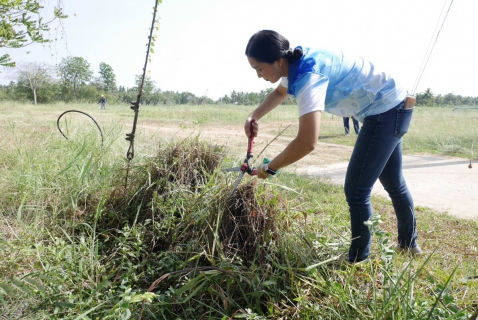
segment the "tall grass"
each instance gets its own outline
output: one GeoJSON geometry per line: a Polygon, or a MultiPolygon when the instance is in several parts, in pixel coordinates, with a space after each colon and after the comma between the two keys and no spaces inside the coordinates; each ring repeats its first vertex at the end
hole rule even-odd
{"type": "MultiPolygon", "coordinates": [[[[56,130],[57,105],[33,112],[26,106],[3,106],[0,111],[6,120],[1,122],[0,235],[0,319],[136,319],[142,314],[143,319],[468,319],[476,312],[478,249],[476,245],[477,223],[435,213],[418,207],[420,242],[427,254],[419,259],[397,255],[392,251],[396,226],[391,203],[383,198],[374,198],[377,215],[370,222],[375,239],[370,262],[359,265],[350,265],[342,261],[350,240],[347,206],[341,188],[320,181],[288,174],[258,182],[246,176],[238,191],[229,199],[230,187],[237,176],[219,170],[240,163],[241,158],[224,158],[227,150],[194,138],[169,141],[156,137],[137,135],[137,155],[132,164],[128,188],[124,188],[126,142],[122,139],[130,124],[120,119],[132,120],[132,112],[126,108],[100,113],[95,106],[73,106],[92,114],[99,120],[105,133],[105,144],[100,146],[97,130],[80,117],[67,119],[61,125],[69,126],[70,141],[65,139],[56,130]]],[[[199,114],[183,118],[173,114],[170,121],[189,126],[218,123],[210,119],[221,110],[212,105],[203,123],[195,123],[199,114]]],[[[165,121],[166,115],[159,117],[161,110],[144,108],[141,120],[165,121]]],[[[324,120],[332,130],[339,120],[330,118],[324,120]]],[[[282,115],[293,120],[292,110],[282,115]]],[[[235,122],[232,118],[221,123],[235,122]]]]}

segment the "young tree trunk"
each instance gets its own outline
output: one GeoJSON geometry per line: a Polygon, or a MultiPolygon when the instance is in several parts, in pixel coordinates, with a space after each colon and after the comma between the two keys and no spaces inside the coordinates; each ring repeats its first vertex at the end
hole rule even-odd
{"type": "Polygon", "coordinates": [[[78,90],[77,86],[76,77],[74,77],[73,80],[73,84],[74,98],[75,102],[77,99],[77,90],[78,90]]]}
{"type": "Polygon", "coordinates": [[[32,76],[29,74],[26,75],[29,81],[30,87],[31,91],[32,90],[34,98],[34,105],[37,105],[36,90],[36,85],[33,76],[32,76]]]}

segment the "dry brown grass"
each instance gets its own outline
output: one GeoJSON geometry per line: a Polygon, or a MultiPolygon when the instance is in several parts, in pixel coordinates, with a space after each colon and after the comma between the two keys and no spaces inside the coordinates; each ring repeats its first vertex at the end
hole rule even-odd
{"type": "Polygon", "coordinates": [[[255,260],[262,264],[268,248],[263,244],[270,242],[271,238],[275,238],[277,231],[275,220],[276,208],[266,202],[261,205],[258,198],[258,191],[256,187],[255,181],[251,181],[239,188],[228,198],[226,208],[219,231],[223,250],[227,252],[229,256],[239,256],[246,265],[255,260]]]}

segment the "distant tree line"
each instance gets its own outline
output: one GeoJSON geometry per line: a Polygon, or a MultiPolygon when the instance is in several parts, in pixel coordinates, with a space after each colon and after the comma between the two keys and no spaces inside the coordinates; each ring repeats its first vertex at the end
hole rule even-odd
{"type": "MultiPolygon", "coordinates": [[[[135,86],[129,88],[116,85],[116,76],[112,67],[104,62],[100,63],[98,75],[95,76],[88,61],[80,57],[69,57],[62,59],[58,67],[53,67],[39,62],[20,63],[11,71],[13,80],[8,85],[0,85],[0,100],[8,100],[38,103],[42,104],[60,102],[76,102],[97,103],[103,94],[109,103],[124,103],[128,104],[132,101],[136,101],[141,83],[141,75],[135,75],[135,86]]],[[[144,80],[141,104],[146,105],[172,105],[185,104],[196,105],[220,103],[224,104],[247,105],[258,105],[273,89],[262,90],[258,93],[240,92],[233,91],[230,95],[226,95],[215,101],[205,95],[197,96],[189,92],[162,91],[150,77],[146,76],[144,80]]],[[[283,104],[290,104],[295,102],[294,97],[288,97],[283,104]]]]}
{"type": "MultiPolygon", "coordinates": [[[[220,98],[217,103],[225,104],[248,105],[257,105],[261,103],[273,90],[273,88],[269,88],[261,91],[257,93],[251,92],[253,93],[247,92],[238,92],[234,90],[230,95],[226,95],[220,98]]],[[[294,97],[289,95],[286,99],[282,104],[286,105],[287,104],[295,104],[296,102],[294,97]]]]}
{"type": "Polygon", "coordinates": [[[478,97],[464,96],[454,94],[450,93],[443,95],[439,94],[435,95],[429,87],[424,92],[416,94],[417,101],[417,105],[422,106],[478,106],[478,97]]]}
{"type": "MultiPolygon", "coordinates": [[[[12,81],[7,85],[0,85],[0,100],[7,100],[38,103],[42,104],[60,102],[75,102],[98,103],[100,96],[104,94],[109,104],[120,103],[128,104],[132,101],[136,101],[141,81],[141,75],[135,75],[135,86],[128,88],[116,85],[116,76],[112,67],[104,62],[100,63],[98,75],[94,75],[89,62],[80,57],[69,57],[63,58],[56,68],[43,63],[34,62],[28,63],[19,63],[12,70],[12,81]]],[[[193,105],[214,104],[259,105],[273,89],[271,88],[257,92],[242,92],[234,91],[214,101],[205,95],[197,96],[189,92],[162,91],[150,77],[146,75],[143,86],[143,95],[141,105],[173,105],[188,104],[193,105]]],[[[440,106],[459,105],[478,106],[478,97],[465,97],[451,93],[444,95],[436,95],[428,88],[422,93],[416,94],[418,106],[440,106]]],[[[289,96],[282,104],[295,104],[294,96],[289,96]]]]}

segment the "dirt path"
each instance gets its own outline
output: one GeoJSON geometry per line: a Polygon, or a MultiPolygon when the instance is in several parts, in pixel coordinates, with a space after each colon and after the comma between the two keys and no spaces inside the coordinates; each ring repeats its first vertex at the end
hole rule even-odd
{"type": "MultiPolygon", "coordinates": [[[[404,166],[403,164],[404,175],[415,202],[416,206],[428,207],[443,212],[447,212],[452,215],[463,218],[478,219],[478,164],[475,163],[472,169],[468,168],[469,160],[458,158],[450,158],[431,156],[406,156],[403,157],[404,166]]],[[[343,185],[348,162],[341,162],[335,164],[323,167],[317,166],[310,166],[298,169],[299,173],[325,177],[334,183],[343,185]]],[[[388,197],[388,195],[379,182],[374,185],[373,193],[379,195],[388,197]]]]}
{"type": "MultiPolygon", "coordinates": [[[[137,125],[146,131],[146,134],[151,133],[158,133],[159,136],[166,138],[184,138],[192,136],[200,135],[201,139],[209,141],[213,141],[218,144],[227,146],[232,152],[232,156],[242,157],[245,153],[247,148],[247,140],[241,126],[231,126],[223,125],[219,128],[205,125],[195,127],[181,128],[176,124],[172,125],[163,123],[159,124],[148,123],[148,124],[137,125]]],[[[318,147],[311,154],[292,165],[287,168],[288,171],[315,165],[322,167],[330,165],[339,162],[347,161],[350,157],[352,149],[351,147],[324,143],[319,143],[318,147]]],[[[267,145],[267,149],[262,153],[261,157],[272,157],[276,155],[285,148],[292,138],[282,135],[277,137],[280,131],[279,128],[261,130],[260,137],[255,139],[254,150],[254,155],[257,156],[267,145]],[[272,143],[269,142],[276,138],[272,143]]],[[[290,128],[289,130],[294,130],[294,128],[290,128]]]]}
{"type": "MultiPolygon", "coordinates": [[[[429,207],[437,211],[446,212],[452,215],[464,218],[478,219],[478,164],[474,162],[473,169],[468,169],[469,159],[428,156],[404,156],[404,174],[417,206],[429,207]]],[[[345,178],[345,172],[353,147],[330,144],[319,142],[318,147],[309,155],[283,170],[294,171],[300,174],[320,176],[334,183],[343,185],[345,178]]],[[[215,127],[202,125],[194,128],[181,128],[177,125],[168,125],[156,123],[139,125],[147,133],[158,132],[162,137],[177,138],[200,135],[201,139],[212,141],[229,147],[234,156],[240,157],[245,153],[247,146],[247,141],[241,127],[235,126],[223,126],[219,129],[215,127]]],[[[282,150],[290,141],[290,137],[280,136],[272,142],[261,156],[272,158],[282,150]]],[[[278,135],[278,130],[264,129],[256,140],[254,151],[256,155],[273,139],[278,135]]],[[[378,181],[372,192],[377,195],[388,196],[378,181]]]]}

